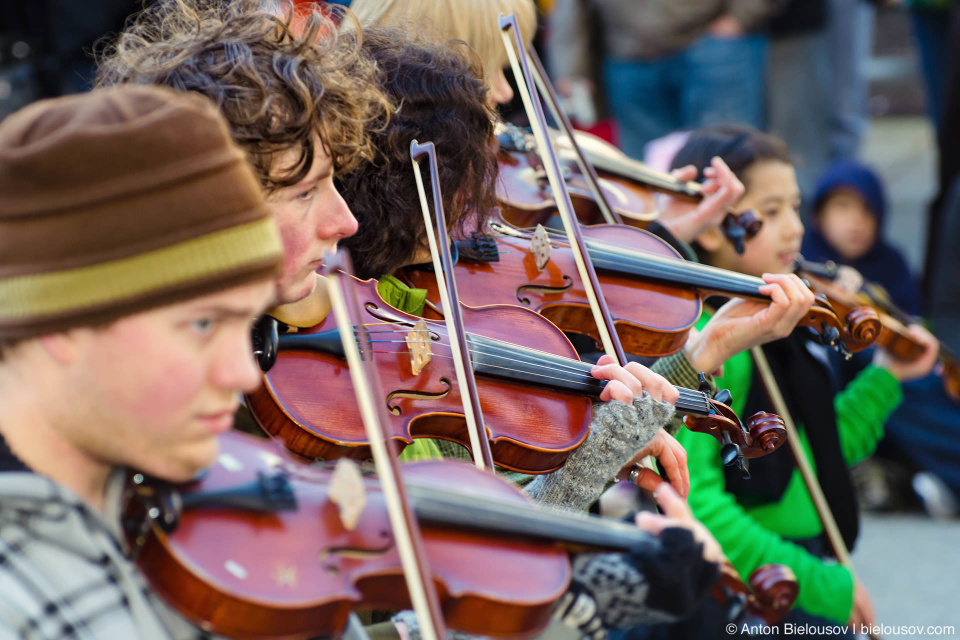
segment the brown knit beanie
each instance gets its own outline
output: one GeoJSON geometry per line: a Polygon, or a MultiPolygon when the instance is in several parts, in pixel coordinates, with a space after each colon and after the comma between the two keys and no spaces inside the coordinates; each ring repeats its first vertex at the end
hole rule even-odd
{"type": "Polygon", "coordinates": [[[213,103],[201,96],[157,87],[124,86],[34,103],[0,122],[0,339],[19,339],[112,320],[141,310],[191,298],[276,274],[282,257],[280,241],[258,183],[213,103]]]}

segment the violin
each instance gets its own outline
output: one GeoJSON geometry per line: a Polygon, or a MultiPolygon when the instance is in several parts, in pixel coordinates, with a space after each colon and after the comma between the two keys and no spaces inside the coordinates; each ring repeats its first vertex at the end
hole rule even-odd
{"type": "MultiPolygon", "coordinates": [[[[856,287],[860,292],[854,293],[834,281],[841,275],[841,267],[832,262],[826,263],[815,263],[799,258],[797,262],[797,274],[811,283],[813,289],[827,296],[834,306],[842,309],[851,308],[857,305],[868,304],[876,307],[881,326],[876,342],[895,357],[908,362],[918,359],[924,352],[924,346],[915,340],[907,330],[907,326],[917,321],[898,308],[879,285],[871,284],[856,287]]],[[[940,374],[943,378],[945,391],[954,401],[960,403],[960,359],[947,347],[941,343],[939,347],[941,365],[940,374]]],[[[861,276],[857,284],[863,283],[861,276]]]]}
{"type": "MultiPolygon", "coordinates": [[[[405,609],[410,605],[378,480],[367,474],[355,475],[355,465],[308,466],[285,457],[268,441],[232,431],[221,436],[219,459],[199,480],[176,486],[133,473],[125,490],[124,529],[139,566],[156,592],[184,615],[208,631],[240,639],[281,638],[285,640],[340,636],[350,609],[405,609]]],[[[402,474],[410,504],[419,525],[447,624],[461,632],[519,639],[536,634],[547,625],[555,602],[567,590],[571,574],[568,552],[589,551],[630,552],[652,543],[650,535],[630,524],[589,515],[538,509],[511,483],[459,461],[430,461],[402,465],[402,474]]],[[[733,598],[755,615],[774,622],[788,611],[796,596],[796,581],[787,568],[768,565],[753,572],[748,589],[730,568],[724,571],[713,593],[727,603],[733,598]]]]}
{"type": "MultiPolygon", "coordinates": [[[[717,294],[769,301],[769,297],[759,292],[762,279],[684,260],[667,242],[645,231],[622,225],[595,225],[582,228],[588,253],[596,268],[603,294],[614,318],[615,329],[627,353],[658,358],[679,352],[700,315],[704,298],[717,294]]],[[[585,334],[600,342],[582,282],[578,277],[569,243],[553,235],[519,230],[495,215],[488,221],[485,232],[457,242],[459,258],[454,270],[463,283],[461,297],[466,305],[520,304],[545,316],[564,331],[585,334]]],[[[822,342],[844,352],[861,351],[874,341],[881,330],[879,318],[871,308],[858,305],[836,311],[827,300],[819,298],[800,323],[815,331],[822,342]]],[[[433,274],[418,265],[405,270],[400,276],[408,285],[427,290],[431,317],[439,317],[437,288],[433,274]]]]}
{"type": "MultiPolygon", "coordinates": [[[[411,607],[393,532],[379,483],[373,476],[342,472],[312,467],[286,459],[271,442],[234,431],[221,435],[219,460],[198,480],[178,487],[133,474],[125,492],[125,530],[139,566],[156,592],[185,616],[208,631],[239,639],[339,637],[349,614],[354,609],[397,610],[411,607]]],[[[508,482],[457,461],[433,461],[402,466],[409,502],[421,527],[423,544],[447,625],[465,632],[500,637],[527,637],[547,626],[555,601],[567,590],[571,573],[567,552],[554,543],[558,517],[534,512],[525,496],[508,482]],[[495,519],[481,508],[492,501],[502,513],[495,519]],[[522,535],[524,525],[532,530],[531,536],[522,535]]]]}
{"type": "MultiPolygon", "coordinates": [[[[613,145],[589,133],[575,130],[574,137],[586,163],[596,170],[601,196],[619,219],[609,221],[603,215],[600,200],[589,187],[588,180],[576,159],[576,154],[567,135],[551,129],[552,136],[557,147],[563,175],[577,218],[584,225],[614,223],[643,228],[657,217],[658,209],[654,194],[661,193],[692,202],[703,200],[702,184],[692,181],[681,181],[628,156],[613,145]]],[[[538,224],[547,225],[556,212],[557,204],[531,134],[511,124],[499,124],[497,139],[499,143],[497,197],[504,220],[519,228],[533,227],[538,224]]],[[[733,242],[738,253],[743,253],[744,241],[756,236],[763,224],[755,211],[749,210],[741,213],[728,212],[720,225],[725,236],[733,242]]]]}
{"type": "MultiPolygon", "coordinates": [[[[519,168],[528,189],[520,189],[525,197],[517,209],[528,213],[543,212],[543,204],[553,202],[562,218],[566,217],[566,207],[570,207],[583,223],[604,222],[610,224],[624,223],[624,212],[629,223],[642,228],[657,215],[656,208],[651,208],[651,189],[695,201],[703,199],[702,184],[690,181],[680,181],[670,174],[654,171],[642,163],[631,159],[614,146],[588,134],[576,133],[560,106],[555,90],[547,75],[536,51],[528,51],[523,42],[517,39],[515,54],[503,28],[510,20],[501,22],[501,32],[528,116],[542,131],[556,174],[551,177],[537,154],[535,143],[518,129],[504,124],[505,137],[498,137],[502,149],[512,149],[523,152],[531,172],[519,162],[510,165],[519,168]],[[554,119],[561,126],[565,139],[548,128],[539,101],[533,102],[534,84],[554,119]],[[556,153],[557,141],[570,151],[580,176],[576,179],[568,154],[561,156],[556,153]],[[614,189],[610,176],[628,180],[620,183],[621,190],[614,189]],[[596,168],[606,168],[607,182],[602,182],[596,168]],[[544,198],[537,199],[532,190],[534,183],[544,198]],[[594,221],[592,203],[603,218],[594,221]],[[611,196],[618,196],[617,209],[612,206],[611,196]],[[633,202],[625,193],[634,195],[640,204],[633,202]],[[554,194],[549,190],[557,188],[563,194],[554,194]],[[590,147],[600,150],[591,155],[590,147]],[[580,204],[579,211],[573,204],[575,200],[580,204]],[[580,183],[584,183],[589,191],[585,191],[580,183]]],[[[746,241],[758,233],[763,223],[755,211],[736,212],[729,207],[720,227],[737,252],[743,254],[746,241]]],[[[502,201],[512,208],[518,202],[506,194],[502,201]]],[[[532,220],[518,220],[518,226],[532,226],[532,220]]]]}
{"type": "MultiPolygon", "coordinates": [[[[530,136],[513,125],[499,124],[497,138],[499,142],[497,196],[505,218],[517,226],[524,227],[546,224],[555,213],[556,201],[548,182],[542,161],[530,136]]],[[[604,174],[597,181],[605,199],[620,218],[641,226],[656,218],[657,207],[652,190],[641,184],[604,174]]],[[[565,181],[578,218],[584,224],[595,224],[607,222],[601,212],[600,206],[587,181],[572,155],[568,153],[561,156],[565,181]]],[[[586,134],[577,134],[595,145],[608,145],[605,141],[586,134]]]]}
{"type": "MultiPolygon", "coordinates": [[[[481,308],[463,307],[463,318],[493,458],[502,467],[525,473],[547,473],[560,467],[568,455],[586,438],[591,420],[592,400],[599,397],[606,383],[590,376],[591,365],[581,362],[565,334],[540,315],[516,306],[498,305],[481,308]]],[[[335,318],[328,316],[320,325],[293,333],[282,333],[268,326],[255,341],[261,345],[276,336],[276,344],[263,346],[259,351],[277,356],[264,377],[264,385],[247,396],[247,405],[260,426],[296,453],[308,459],[347,457],[363,460],[370,454],[355,404],[335,318]]],[[[403,447],[415,437],[445,438],[470,448],[445,324],[393,310],[379,297],[373,280],[358,283],[364,319],[354,330],[365,333],[371,349],[363,356],[374,364],[383,382],[385,396],[377,400],[389,409],[388,435],[403,447]]],[[[688,429],[710,434],[723,444],[722,457],[731,466],[775,450],[781,443],[782,430],[775,415],[759,413],[748,420],[746,429],[724,401],[729,398],[681,388],[676,407],[688,429]]]]}

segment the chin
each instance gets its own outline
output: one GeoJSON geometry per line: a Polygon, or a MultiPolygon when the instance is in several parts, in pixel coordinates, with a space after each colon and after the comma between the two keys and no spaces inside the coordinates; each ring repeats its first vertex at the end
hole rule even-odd
{"type": "Polygon", "coordinates": [[[316,288],[317,284],[317,280],[315,272],[311,271],[307,276],[305,276],[295,284],[285,287],[280,287],[278,295],[280,304],[292,304],[310,296],[316,288]]]}
{"type": "Polygon", "coordinates": [[[148,472],[166,481],[177,483],[191,482],[204,470],[210,467],[216,462],[219,451],[219,439],[214,437],[189,445],[173,454],[169,459],[159,461],[163,469],[158,472],[148,472]]]}

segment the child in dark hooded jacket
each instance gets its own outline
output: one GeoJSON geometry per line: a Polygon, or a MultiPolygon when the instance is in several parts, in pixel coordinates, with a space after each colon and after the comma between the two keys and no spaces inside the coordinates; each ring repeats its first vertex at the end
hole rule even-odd
{"type": "Polygon", "coordinates": [[[813,224],[803,238],[802,253],[806,259],[816,262],[830,261],[855,268],[869,282],[880,284],[889,292],[894,303],[901,309],[911,315],[920,314],[919,286],[911,274],[901,251],[885,241],[882,236],[883,225],[886,212],[886,200],[882,183],[876,173],[869,167],[855,160],[843,160],[834,163],[820,176],[813,198],[813,224]]]}

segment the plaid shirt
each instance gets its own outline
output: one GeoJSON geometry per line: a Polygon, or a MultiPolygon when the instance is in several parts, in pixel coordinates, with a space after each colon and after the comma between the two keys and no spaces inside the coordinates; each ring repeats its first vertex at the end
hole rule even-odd
{"type": "Polygon", "coordinates": [[[114,507],[113,517],[104,518],[89,508],[73,493],[42,476],[28,472],[0,472],[0,640],[55,640],[67,639],[90,640],[190,640],[210,637],[172,611],[149,589],[135,566],[125,555],[116,529],[107,522],[119,522],[118,507],[122,478],[114,478],[107,493],[107,504],[114,507]]]}

